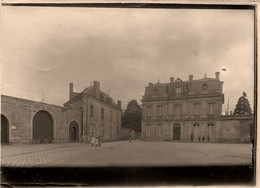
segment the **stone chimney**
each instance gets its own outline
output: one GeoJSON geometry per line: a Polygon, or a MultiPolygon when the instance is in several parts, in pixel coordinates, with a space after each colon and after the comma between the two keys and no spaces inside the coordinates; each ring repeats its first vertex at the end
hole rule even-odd
{"type": "Polygon", "coordinates": [[[174,81],[174,77],[170,77],[170,83],[173,83],[174,81]]]}
{"type": "Polygon", "coordinates": [[[149,86],[152,86],[154,84],[150,83],[149,82],[149,86]]]}
{"type": "Polygon", "coordinates": [[[117,102],[118,107],[121,109],[121,101],[119,99],[117,102]]]}
{"type": "Polygon", "coordinates": [[[69,99],[71,99],[73,95],[73,83],[69,83],[69,99]]]}
{"type": "Polygon", "coordinates": [[[220,80],[219,79],[220,72],[215,72],[216,78],[216,79],[220,80]]]}
{"type": "Polygon", "coordinates": [[[100,88],[100,83],[97,81],[93,81],[94,91],[94,96],[98,98],[99,98],[100,88]]]}
{"type": "Polygon", "coordinates": [[[193,79],[193,75],[189,75],[189,80],[192,81],[193,79]]]}

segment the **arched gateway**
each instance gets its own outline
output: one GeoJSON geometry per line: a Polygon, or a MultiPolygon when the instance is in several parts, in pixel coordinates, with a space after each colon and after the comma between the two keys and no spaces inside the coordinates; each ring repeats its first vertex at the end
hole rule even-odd
{"type": "Polygon", "coordinates": [[[79,140],[79,127],[77,122],[76,121],[72,121],[69,126],[69,141],[72,142],[78,142],[79,140]]]}
{"type": "Polygon", "coordinates": [[[9,124],[7,118],[3,115],[1,113],[1,144],[8,144],[9,142],[9,124]]]}
{"type": "Polygon", "coordinates": [[[51,143],[53,139],[53,119],[51,115],[46,111],[45,111],[41,110],[43,111],[38,111],[35,115],[33,119],[33,141],[36,143],[51,143]]]}

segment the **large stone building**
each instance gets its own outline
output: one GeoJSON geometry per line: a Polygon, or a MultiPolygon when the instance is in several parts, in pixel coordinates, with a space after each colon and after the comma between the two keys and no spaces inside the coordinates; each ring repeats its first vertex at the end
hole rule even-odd
{"type": "Polygon", "coordinates": [[[142,139],[165,140],[177,140],[199,142],[249,142],[250,130],[250,126],[253,122],[253,116],[222,116],[222,106],[224,102],[223,83],[219,78],[220,73],[216,72],[216,78],[203,78],[198,80],[194,80],[191,74],[188,81],[183,81],[179,78],[175,79],[170,77],[170,83],[159,83],[154,84],[150,83],[145,89],[145,93],[142,99],[142,139]]]}
{"type": "Polygon", "coordinates": [[[64,104],[64,106],[60,106],[39,102],[3,95],[1,95],[1,143],[17,142],[22,143],[43,143],[74,142],[89,142],[92,135],[97,136],[102,136],[104,140],[111,140],[120,139],[121,123],[121,103],[119,100],[116,104],[110,96],[100,90],[100,85],[96,80],[93,84],[80,93],[73,92],[73,84],[69,84],[69,101],[64,104]]]}

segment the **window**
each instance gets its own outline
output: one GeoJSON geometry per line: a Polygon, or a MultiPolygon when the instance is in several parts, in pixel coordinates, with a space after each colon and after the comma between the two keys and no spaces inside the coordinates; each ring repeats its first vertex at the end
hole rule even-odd
{"type": "Polygon", "coordinates": [[[90,116],[93,117],[94,117],[94,108],[91,104],[90,109],[90,116]]]}
{"type": "Polygon", "coordinates": [[[151,106],[147,106],[147,116],[151,116],[152,112],[152,107],[151,106]]]}
{"type": "Polygon", "coordinates": [[[157,134],[160,138],[162,135],[162,125],[160,124],[158,124],[158,132],[157,134]]]}
{"type": "Polygon", "coordinates": [[[194,104],[194,115],[200,115],[200,104],[194,104]]]}
{"type": "Polygon", "coordinates": [[[213,115],[215,113],[214,108],[214,103],[208,103],[208,114],[213,115]]]}
{"type": "Polygon", "coordinates": [[[162,107],[163,106],[159,105],[157,107],[157,114],[158,116],[162,116],[162,107]]]}
{"type": "Polygon", "coordinates": [[[208,126],[214,126],[214,124],[213,123],[209,123],[208,126]]]}
{"type": "Polygon", "coordinates": [[[100,92],[100,99],[103,100],[104,100],[104,98],[102,94],[100,92]]]}
{"type": "Polygon", "coordinates": [[[117,127],[117,134],[118,136],[120,132],[119,127],[118,125],[117,127]]]}
{"type": "Polygon", "coordinates": [[[101,112],[101,119],[104,119],[104,109],[102,107],[101,112]]]}
{"type": "Polygon", "coordinates": [[[117,123],[119,123],[119,113],[117,113],[117,123]]]}
{"type": "Polygon", "coordinates": [[[176,93],[181,93],[181,87],[177,87],[179,88],[176,88],[176,93]]]}
{"type": "Polygon", "coordinates": [[[151,136],[151,126],[152,125],[148,124],[146,126],[146,136],[151,136]]]}
{"type": "Polygon", "coordinates": [[[110,129],[109,134],[110,132],[110,137],[112,137],[112,126],[110,126],[109,129],[110,129]]]}
{"type": "Polygon", "coordinates": [[[201,126],[197,123],[193,124],[194,127],[199,126],[201,126]]]}
{"type": "Polygon", "coordinates": [[[110,112],[110,119],[111,123],[113,119],[113,114],[111,110],[110,112]]]}
{"type": "Polygon", "coordinates": [[[175,115],[177,116],[181,115],[182,111],[181,113],[181,105],[175,105],[175,115]]]}

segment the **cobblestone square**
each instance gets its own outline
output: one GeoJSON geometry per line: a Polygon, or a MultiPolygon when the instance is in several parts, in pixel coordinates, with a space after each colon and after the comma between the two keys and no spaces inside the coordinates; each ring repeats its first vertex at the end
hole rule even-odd
{"type": "Polygon", "coordinates": [[[251,144],[237,144],[189,143],[167,142],[144,142],[135,140],[130,143],[126,141],[103,143],[101,147],[92,147],[88,144],[81,143],[73,144],[40,144],[34,145],[14,144],[2,146],[1,160],[2,166],[7,167],[81,167],[126,166],[177,166],[232,165],[246,165],[251,163],[251,144]]]}

